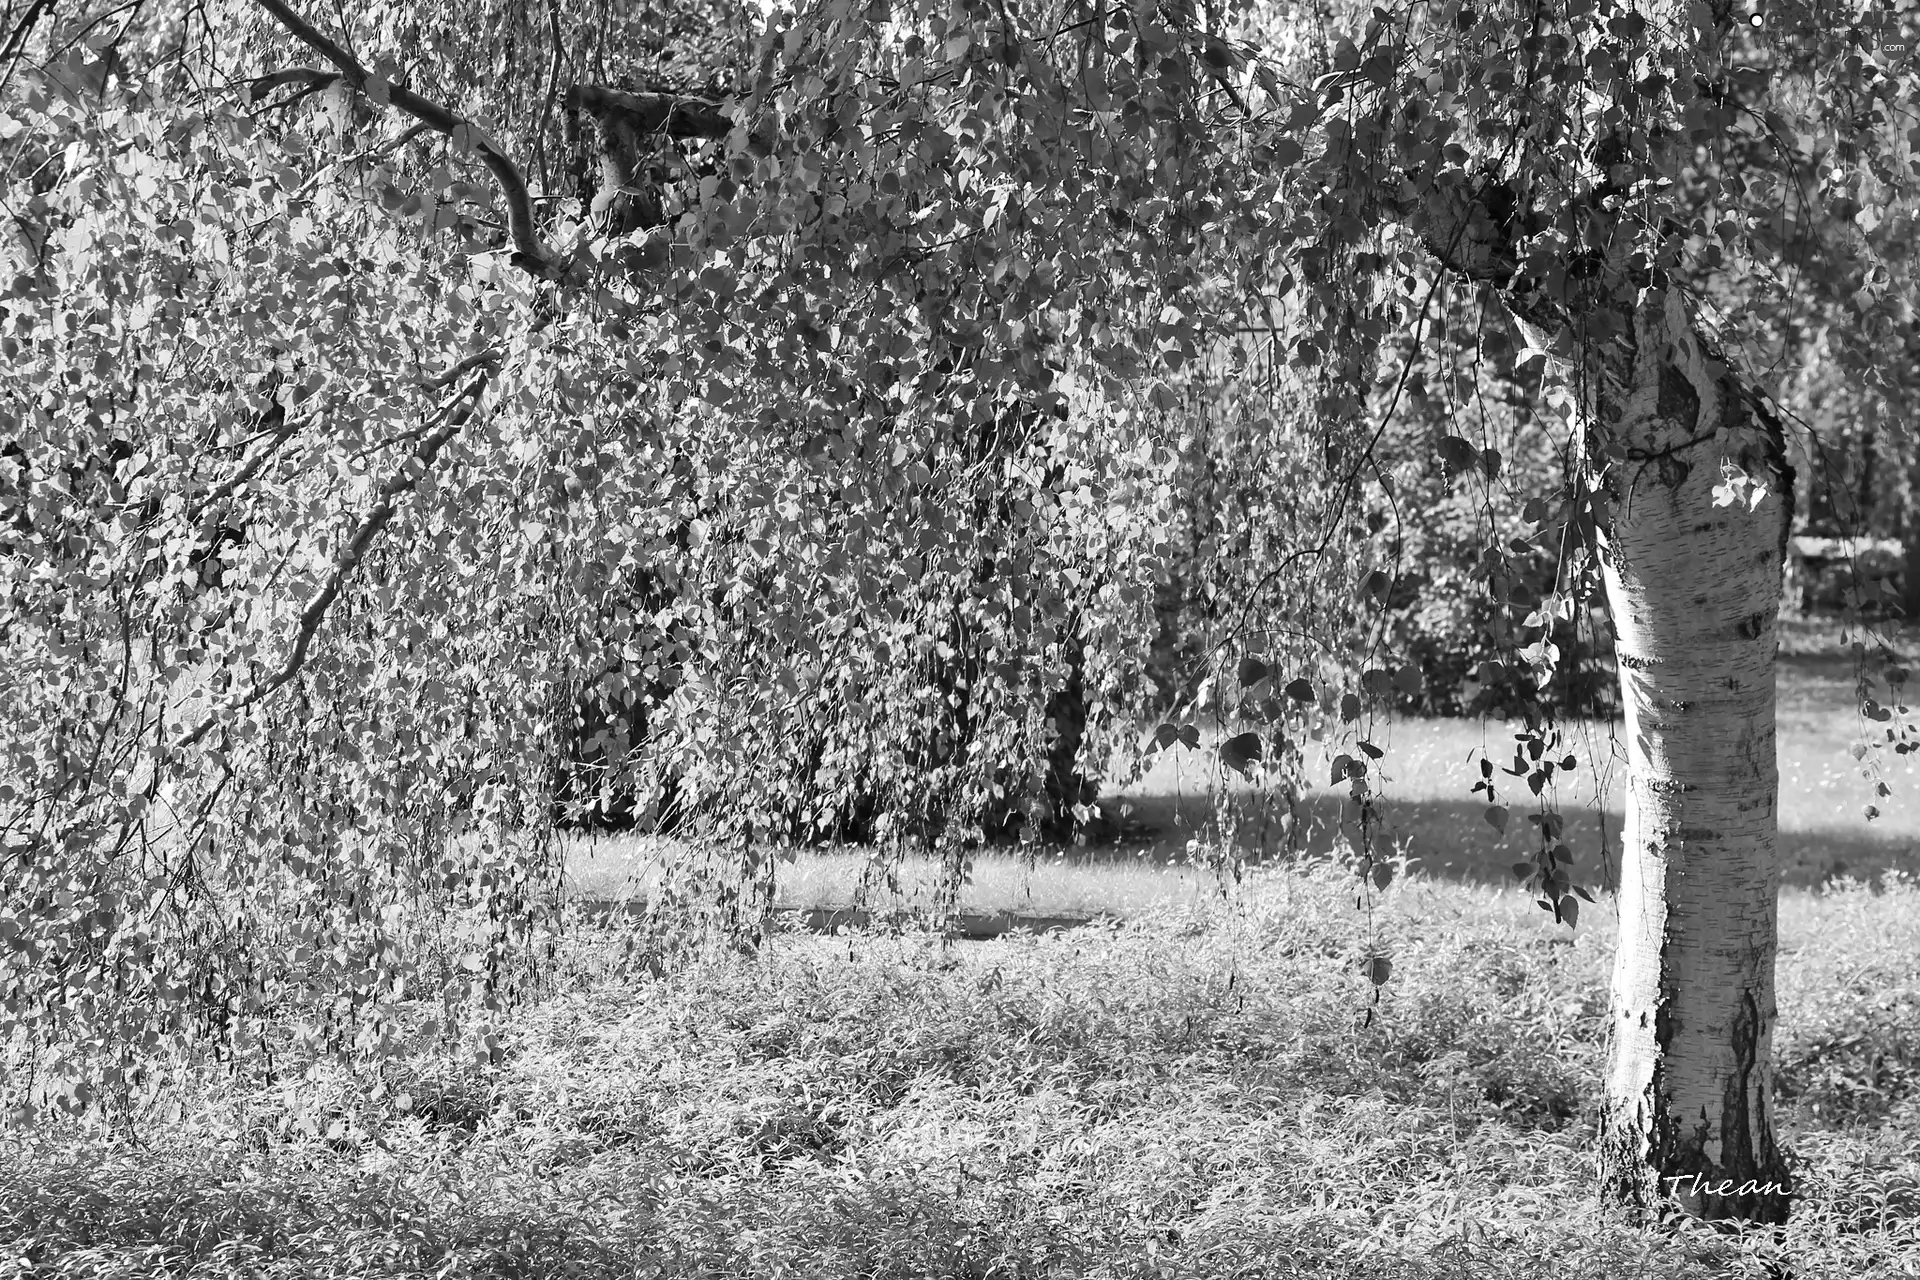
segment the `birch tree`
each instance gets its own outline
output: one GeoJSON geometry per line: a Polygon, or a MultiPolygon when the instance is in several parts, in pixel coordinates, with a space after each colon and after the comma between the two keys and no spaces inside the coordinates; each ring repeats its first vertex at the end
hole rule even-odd
{"type": "MultiPolygon", "coordinates": [[[[1636,1206],[1778,1221],[1791,1201],[1769,1114],[1776,896],[1773,646],[1790,480],[1749,312],[1713,303],[1785,295],[1805,200],[1875,218],[1911,183],[1912,81],[1873,60],[1873,33],[1846,26],[1772,44],[1724,4],[1416,5],[1403,10],[1199,12],[1177,4],[826,4],[691,23],[680,9],[381,8],[327,17],[268,0],[83,37],[37,5],[7,38],[12,285],[0,321],[30,370],[6,407],[18,437],[8,639],[19,698],[7,769],[10,976],[21,1023],[97,1049],[69,1078],[130,1088],[138,1046],[194,1032],[257,1048],[274,1007],[306,1000],[326,1038],[377,1051],[409,986],[497,1009],[540,916],[544,880],[520,783],[539,772],[563,655],[590,651],[606,697],[648,697],[665,777],[738,823],[688,892],[722,916],[768,892],[771,815],[828,828],[862,770],[894,768],[890,805],[941,793],[970,813],[1044,793],[1056,695],[1122,679],[1087,639],[1148,638],[1154,590],[1151,496],[1166,489],[1149,425],[1208,361],[1305,386],[1325,481],[1308,521],[1250,593],[1390,595],[1391,568],[1359,559],[1358,508],[1394,488],[1372,454],[1411,368],[1382,353],[1389,336],[1494,360],[1510,325],[1520,363],[1545,365],[1571,450],[1562,488],[1512,497],[1564,556],[1560,590],[1500,623],[1514,663],[1548,682],[1553,622],[1600,595],[1614,622],[1631,769],[1601,1170],[1610,1195],[1636,1206]],[[387,909],[423,883],[464,897],[469,940],[425,966],[387,909]],[[591,635],[543,604],[563,583],[607,607],[591,635]],[[634,574],[673,573],[670,608],[633,610],[634,574]],[[289,910],[221,917],[220,889],[289,910]],[[831,716],[863,728],[779,745],[831,716]],[[245,550],[220,535],[252,503],[245,550]],[[173,910],[164,938],[135,902],[173,910]]],[[[1233,767],[1275,764],[1297,784],[1310,729],[1352,722],[1402,674],[1361,672],[1345,691],[1288,670],[1305,652],[1274,644],[1240,663],[1240,707],[1268,723],[1229,740],[1233,767]]],[[[1906,284],[1862,243],[1849,346],[1866,378],[1877,334],[1913,321],[1906,284]]],[[[1536,809],[1537,854],[1517,872],[1560,920],[1589,902],[1551,809],[1536,809]]],[[[1563,761],[1545,704],[1535,706],[1510,773],[1537,796],[1563,761]]],[[[1433,445],[1448,471],[1495,485],[1498,455],[1451,434],[1433,445]]],[[[1366,748],[1332,763],[1363,816],[1379,802],[1366,748]]],[[[1506,608],[1513,548],[1490,543],[1475,570],[1506,608]]],[[[1509,815],[1488,768],[1489,820],[1509,815]]]]}

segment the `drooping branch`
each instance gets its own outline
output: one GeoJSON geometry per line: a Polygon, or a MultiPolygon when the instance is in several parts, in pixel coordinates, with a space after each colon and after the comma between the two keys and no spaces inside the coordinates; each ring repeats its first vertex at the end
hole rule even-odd
{"type": "Polygon", "coordinates": [[[205,514],[219,508],[254,477],[280,446],[298,430],[300,422],[287,412],[284,405],[276,403],[260,419],[265,440],[252,451],[238,470],[214,489],[189,512],[188,522],[197,525],[205,514]]]}
{"type": "MultiPolygon", "coordinates": [[[[240,468],[218,485],[189,512],[187,522],[196,526],[208,512],[215,511],[257,475],[265,464],[281,446],[297,432],[302,423],[287,413],[284,405],[275,403],[260,420],[262,443],[249,454],[240,468]]],[[[422,381],[420,385],[428,391],[439,391],[451,386],[473,370],[498,363],[502,356],[498,348],[488,348],[461,361],[440,375],[422,381]]],[[[413,434],[432,429],[434,422],[430,421],[426,426],[416,429],[413,434]]]]}
{"type": "MultiPolygon", "coordinates": [[[[3,41],[0,41],[0,86],[4,86],[25,50],[28,40],[36,27],[53,9],[53,0],[31,0],[3,41]]],[[[12,6],[8,7],[8,15],[12,15],[12,6]]]]}
{"type": "MultiPolygon", "coordinates": [[[[374,102],[387,102],[430,128],[454,140],[456,146],[469,146],[479,155],[500,188],[506,206],[510,233],[515,247],[514,263],[546,279],[559,275],[559,264],[537,235],[529,191],[518,165],[474,123],[398,84],[374,78],[352,55],[312,26],[281,0],[258,0],[283,27],[339,69],[339,79],[374,102]]],[[[256,88],[263,82],[289,83],[303,80],[310,84],[329,73],[313,71],[286,71],[255,81],[256,88]]]]}
{"type": "Polygon", "coordinates": [[[293,648],[278,673],[215,711],[174,743],[174,754],[194,746],[223,719],[243,711],[291,681],[303,667],[314,638],[347,579],[396,512],[398,499],[415,488],[446,444],[472,416],[479,395],[491,377],[491,369],[477,374],[435,417],[439,425],[424,437],[400,467],[380,486],[374,505],[334,559],[333,568],[323,586],[302,612],[296,625],[293,648]]]}

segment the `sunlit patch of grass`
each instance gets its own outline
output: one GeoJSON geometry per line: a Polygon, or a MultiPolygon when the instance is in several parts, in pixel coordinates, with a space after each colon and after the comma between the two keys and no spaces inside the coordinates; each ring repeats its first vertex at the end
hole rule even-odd
{"type": "Polygon", "coordinates": [[[653,979],[590,978],[517,1016],[505,1061],[491,1069],[425,1054],[389,1064],[379,1085],[331,1068],[272,1089],[206,1089],[179,1122],[146,1127],[141,1151],[71,1128],[17,1136],[0,1155],[0,1256],[32,1259],[34,1275],[1103,1276],[1758,1276],[1783,1257],[1803,1276],[1893,1275],[1919,1252],[1912,1062],[1884,1056],[1873,1108],[1812,1068],[1816,1043],[1876,1033],[1880,996],[1912,1004],[1918,922],[1911,886],[1787,895],[1781,992],[1786,1134],[1806,1198],[1781,1236],[1645,1232],[1596,1204],[1590,1174],[1613,921],[1603,905],[1568,932],[1516,893],[1413,876],[1361,909],[1348,873],[1317,866],[1262,871],[1235,894],[1146,910],[1131,923],[973,945],[913,933],[832,939],[786,932],[756,955],[721,954],[653,979]],[[1396,963],[1377,1003],[1356,962],[1376,950],[1396,963]],[[1872,999],[1839,978],[1879,970],[1872,999]]]}
{"type": "MultiPolygon", "coordinates": [[[[1131,915],[1163,907],[1188,905],[1223,891],[1218,877],[1203,868],[1096,850],[1046,850],[1029,857],[1016,852],[989,850],[974,855],[959,901],[964,910],[1052,915],[1095,914],[1131,915]]],[[[909,856],[887,869],[866,850],[802,850],[778,870],[778,903],[795,907],[865,905],[881,913],[930,911],[937,905],[943,872],[940,862],[926,856],[909,856]]],[[[585,897],[644,896],[660,879],[662,861],[671,854],[666,842],[650,836],[573,837],[568,844],[568,876],[573,893],[585,897]]]]}
{"type": "Polygon", "coordinates": [[[1788,949],[1779,973],[1784,1030],[1776,1045],[1782,1101],[1800,1110],[1809,1124],[1840,1126],[1883,1123],[1891,1116],[1912,1113],[1920,1103],[1920,887],[1911,877],[1891,873],[1878,893],[1858,881],[1845,881],[1820,895],[1789,895],[1783,902],[1783,947],[1788,949]]]}

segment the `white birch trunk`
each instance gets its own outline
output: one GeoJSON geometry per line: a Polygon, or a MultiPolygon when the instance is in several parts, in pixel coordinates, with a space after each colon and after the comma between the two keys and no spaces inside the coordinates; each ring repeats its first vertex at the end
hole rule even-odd
{"type": "Polygon", "coordinates": [[[1778,879],[1774,669],[1777,615],[1792,490],[1777,422],[1757,409],[1735,376],[1699,340],[1675,296],[1636,311],[1632,352],[1620,359],[1595,439],[1613,445],[1604,580],[1614,625],[1630,765],[1601,1155],[1602,1186],[1609,1197],[1649,1210],[1667,1201],[1696,1216],[1782,1221],[1789,1207],[1789,1178],[1770,1126],[1778,879]],[[1724,458],[1745,456],[1747,470],[1768,487],[1759,503],[1714,504],[1724,458]]]}

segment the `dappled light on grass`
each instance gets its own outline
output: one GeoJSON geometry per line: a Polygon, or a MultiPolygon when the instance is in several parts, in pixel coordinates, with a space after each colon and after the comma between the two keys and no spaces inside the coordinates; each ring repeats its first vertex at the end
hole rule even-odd
{"type": "Polygon", "coordinates": [[[1890,1275],[1920,1248],[1914,1201],[1920,1068],[1897,1047],[1920,1030],[1920,893],[1907,883],[1785,895],[1781,971],[1783,1102],[1807,1197],[1781,1239],[1640,1233],[1595,1205],[1588,1148],[1601,1056],[1613,913],[1603,905],[1568,932],[1515,892],[1412,876],[1376,899],[1371,938],[1345,872],[1322,865],[1257,872],[1233,897],[1149,910],[1139,922],[1040,939],[945,945],[925,934],[823,938],[783,932],[760,955],[718,955],[656,979],[617,976],[617,938],[583,930],[560,958],[564,988],[520,1017],[497,1069],[413,1053],[390,1064],[379,1087],[328,1069],[271,1089],[204,1089],[179,1122],[144,1126],[141,1151],[78,1130],[47,1131],[0,1154],[0,1241],[39,1275],[844,1276],[1756,1276],[1778,1255],[1806,1276],[1890,1275]],[[1377,1007],[1355,965],[1371,944],[1396,960],[1377,1007]]]}
{"type": "MultiPolygon", "coordinates": [[[[1280,803],[1238,780],[1223,788],[1204,750],[1214,744],[1209,736],[1200,751],[1166,750],[1141,779],[1102,798],[1102,809],[1124,832],[1118,843],[1022,851],[995,847],[977,852],[959,900],[965,910],[1132,915],[1153,908],[1185,905],[1221,892],[1233,877],[1220,854],[1219,798],[1228,797],[1239,855],[1255,862],[1342,853],[1351,834],[1350,813],[1331,788],[1304,800],[1300,828],[1291,838],[1279,823],[1280,803]]],[[[1532,830],[1518,808],[1504,835],[1485,822],[1485,804],[1469,793],[1472,750],[1501,747],[1501,726],[1410,718],[1380,735],[1390,752],[1381,765],[1387,780],[1382,848],[1404,853],[1431,876],[1505,885],[1512,862],[1526,855],[1532,830]]],[[[839,906],[862,902],[883,910],[925,910],[934,904],[941,868],[932,858],[905,858],[891,882],[872,874],[868,850],[801,850],[778,869],[779,903],[794,907],[839,906]]],[[[565,848],[569,893],[582,898],[644,897],[657,883],[674,844],[661,836],[569,836],[565,848]]],[[[1570,733],[1584,766],[1556,793],[1581,870],[1596,887],[1612,887],[1600,868],[1600,812],[1587,741],[1605,745],[1605,726],[1582,726],[1570,733]]],[[[1618,807],[1610,804],[1605,832],[1618,845],[1618,807]]]]}

